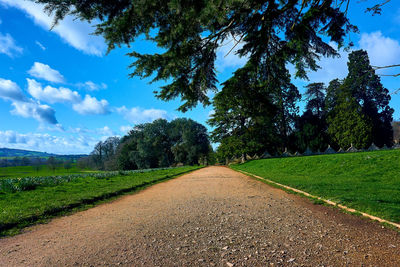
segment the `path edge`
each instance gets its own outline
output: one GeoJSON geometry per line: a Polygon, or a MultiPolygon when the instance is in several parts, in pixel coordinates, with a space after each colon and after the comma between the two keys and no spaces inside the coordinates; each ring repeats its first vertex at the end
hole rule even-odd
{"type": "Polygon", "coordinates": [[[331,206],[337,207],[347,212],[361,214],[362,216],[374,221],[377,221],[381,223],[389,225],[396,228],[398,230],[400,230],[400,224],[386,220],[382,218],[363,212],[357,210],[335,202],[330,200],[319,197],[298,189],[285,185],[276,182],[266,178],[258,176],[254,174],[244,171],[235,169],[234,171],[236,171],[246,175],[246,176],[253,177],[259,180],[265,181],[280,188],[282,188],[301,195],[314,199],[316,199],[325,203],[331,206]]]}

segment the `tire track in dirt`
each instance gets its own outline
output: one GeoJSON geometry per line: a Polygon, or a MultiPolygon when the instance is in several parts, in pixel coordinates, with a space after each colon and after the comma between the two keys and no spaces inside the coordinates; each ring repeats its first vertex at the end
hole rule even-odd
{"type": "Polygon", "coordinates": [[[136,194],[122,197],[116,201],[68,216],[55,219],[49,223],[28,228],[25,233],[12,237],[0,239],[0,266],[100,266],[104,265],[147,266],[259,266],[273,265],[294,266],[355,266],[400,266],[400,234],[368,220],[339,212],[333,208],[311,204],[308,200],[269,186],[225,167],[208,167],[169,181],[155,185],[136,194]]]}

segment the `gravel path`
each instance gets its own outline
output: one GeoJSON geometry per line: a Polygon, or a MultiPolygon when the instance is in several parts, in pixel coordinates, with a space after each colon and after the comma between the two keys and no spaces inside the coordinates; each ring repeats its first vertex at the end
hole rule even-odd
{"type": "Polygon", "coordinates": [[[224,167],[208,167],[169,181],[151,187],[134,195],[125,196],[116,201],[65,217],[55,219],[48,224],[31,227],[23,234],[13,237],[0,239],[0,266],[99,266],[103,265],[150,266],[296,266],[400,266],[400,234],[392,230],[383,228],[379,224],[354,216],[342,213],[332,208],[312,204],[306,199],[286,193],[224,167]]]}

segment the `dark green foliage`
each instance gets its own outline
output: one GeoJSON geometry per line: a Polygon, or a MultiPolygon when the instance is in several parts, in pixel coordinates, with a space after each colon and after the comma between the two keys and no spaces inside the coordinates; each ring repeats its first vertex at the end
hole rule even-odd
{"type": "Polygon", "coordinates": [[[210,104],[207,94],[209,90],[216,90],[216,77],[215,68],[216,50],[220,44],[229,38],[233,38],[244,43],[243,48],[238,51],[239,55],[249,57],[249,62],[256,66],[262,66],[268,75],[274,74],[267,68],[278,61],[277,66],[286,68],[285,64],[289,62],[296,67],[296,77],[306,78],[306,69],[316,70],[319,56],[337,56],[336,50],[328,44],[332,41],[342,47],[346,32],[358,30],[346,19],[345,5],[349,1],[285,0],[244,1],[240,0],[207,0],[203,1],[183,0],[152,1],[122,0],[111,1],[99,0],[31,0],[40,3],[45,3],[47,12],[54,12],[58,20],[70,14],[80,19],[92,21],[100,20],[96,32],[105,38],[110,50],[116,46],[129,45],[135,40],[140,37],[153,42],[162,49],[162,53],[140,54],[135,50],[128,54],[137,60],[130,66],[135,69],[132,74],[144,77],[152,77],[154,81],[172,81],[161,88],[157,96],[164,100],[170,100],[180,96],[184,103],[180,108],[183,112],[199,103],[210,104]]]}
{"type": "Polygon", "coordinates": [[[116,153],[116,158],[119,169],[139,169],[171,166],[179,163],[190,165],[202,163],[208,156],[210,152],[210,144],[208,139],[207,130],[204,126],[189,119],[178,119],[168,122],[162,119],[159,119],[153,122],[139,125],[129,132],[129,134],[122,139],[116,153]]]}
{"type": "Polygon", "coordinates": [[[372,142],[381,147],[384,145],[391,146],[393,142],[392,115],[394,110],[389,107],[390,96],[387,89],[383,87],[379,78],[370,64],[367,52],[363,50],[357,50],[349,54],[348,71],[348,75],[342,83],[337,80],[332,81],[329,86],[325,103],[328,114],[329,133],[333,141],[338,145],[344,148],[349,147],[351,143],[358,148],[368,148],[372,142]]]}
{"type": "Polygon", "coordinates": [[[350,94],[342,93],[340,96],[337,104],[330,113],[327,120],[328,124],[328,132],[332,140],[336,146],[345,149],[349,148],[352,145],[358,149],[367,148],[369,147],[373,139],[372,132],[372,124],[368,117],[363,114],[361,106],[357,102],[350,94]]]}
{"type": "Polygon", "coordinates": [[[290,81],[290,76],[285,68],[270,68],[274,70],[275,76],[267,75],[266,77],[258,66],[247,64],[246,66],[236,71],[234,76],[223,84],[223,88],[214,98],[214,113],[209,120],[209,124],[215,127],[211,136],[214,142],[219,142],[218,155],[220,160],[233,157],[239,157],[242,155],[258,153],[262,154],[266,149],[272,152],[275,152],[284,147],[288,140],[288,136],[290,132],[294,117],[297,111],[296,103],[300,97],[297,88],[290,81]]]}
{"type": "Polygon", "coordinates": [[[339,79],[335,79],[331,81],[330,81],[328,86],[326,90],[325,105],[324,103],[325,108],[325,112],[328,113],[337,105],[338,101],[338,96],[339,96],[342,83],[339,79]]]}
{"type": "Polygon", "coordinates": [[[288,147],[290,150],[295,151],[302,153],[308,148],[315,152],[319,151],[323,151],[327,148],[330,143],[329,137],[327,133],[327,126],[325,117],[319,119],[318,115],[313,114],[311,110],[306,110],[303,115],[296,120],[295,130],[291,136],[291,141],[288,147]]]}
{"type": "Polygon", "coordinates": [[[348,67],[349,73],[343,84],[344,90],[349,91],[356,100],[362,107],[362,112],[367,118],[371,120],[372,126],[372,141],[381,148],[384,145],[391,146],[393,142],[392,117],[394,110],[388,106],[391,98],[387,89],[381,84],[380,77],[376,75],[374,70],[370,64],[367,52],[363,50],[358,50],[349,54],[349,58],[348,67]]]}
{"type": "Polygon", "coordinates": [[[304,152],[308,147],[313,151],[323,151],[328,147],[329,139],[327,132],[326,112],[325,103],[326,99],[325,94],[325,87],[323,83],[312,83],[306,86],[305,98],[306,102],[306,109],[302,116],[297,118],[295,124],[295,129],[290,137],[291,142],[289,143],[288,148],[294,152],[295,151],[304,152]]]}
{"type": "Polygon", "coordinates": [[[354,153],[300,157],[268,159],[251,161],[247,163],[231,166],[235,169],[243,170],[251,173],[274,181],[286,185],[302,190],[314,195],[340,203],[352,208],[396,222],[400,222],[400,150],[389,150],[385,151],[381,151],[354,153]]]}
{"type": "Polygon", "coordinates": [[[305,93],[307,103],[306,108],[307,112],[308,110],[312,112],[312,114],[318,116],[316,117],[321,118],[324,116],[325,106],[325,87],[323,83],[312,83],[308,85],[307,84],[306,89],[307,89],[305,93]]]}

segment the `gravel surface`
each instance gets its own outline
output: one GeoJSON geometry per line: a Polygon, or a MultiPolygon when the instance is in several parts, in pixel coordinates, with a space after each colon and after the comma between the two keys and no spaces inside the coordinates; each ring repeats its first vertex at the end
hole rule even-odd
{"type": "Polygon", "coordinates": [[[155,185],[134,195],[125,196],[113,202],[65,217],[54,219],[50,223],[29,228],[24,233],[14,237],[0,239],[0,266],[113,266],[117,265],[134,266],[342,266],[400,266],[400,234],[371,221],[337,211],[333,208],[313,204],[308,200],[269,186],[225,167],[208,167],[169,181],[155,185]]]}

